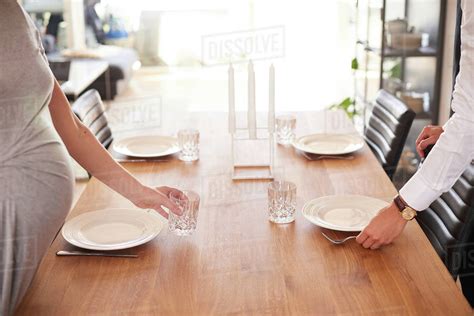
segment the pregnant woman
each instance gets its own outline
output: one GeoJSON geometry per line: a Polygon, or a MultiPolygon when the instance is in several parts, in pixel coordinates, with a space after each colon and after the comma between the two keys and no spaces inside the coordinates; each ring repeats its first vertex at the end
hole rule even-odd
{"type": "Polygon", "coordinates": [[[174,189],[166,187],[154,188],[145,186],[114,161],[93,135],[73,114],[69,104],[49,69],[39,35],[31,20],[15,0],[1,0],[0,5],[0,275],[0,315],[11,315],[25,293],[43,256],[62,224],[71,207],[74,179],[69,162],[68,153],[95,177],[134,203],[137,207],[154,209],[167,218],[162,205],[174,212],[180,211],[167,197],[174,189]]]}

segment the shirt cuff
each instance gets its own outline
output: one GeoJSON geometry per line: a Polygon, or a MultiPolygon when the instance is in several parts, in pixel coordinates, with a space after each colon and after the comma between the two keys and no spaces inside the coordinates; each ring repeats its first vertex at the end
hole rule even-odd
{"type": "Polygon", "coordinates": [[[445,131],[447,126],[449,122],[449,118],[445,123],[445,125],[444,123],[442,127],[443,129],[443,133],[445,131]]]}
{"type": "Polygon", "coordinates": [[[441,193],[431,188],[426,184],[417,172],[403,187],[399,193],[402,198],[409,206],[417,211],[422,211],[428,208],[439,196],[441,193]]]}

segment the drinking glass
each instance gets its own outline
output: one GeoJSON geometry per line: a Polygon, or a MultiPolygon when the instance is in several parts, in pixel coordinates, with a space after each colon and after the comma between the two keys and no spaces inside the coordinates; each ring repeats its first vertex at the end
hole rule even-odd
{"type": "Polygon", "coordinates": [[[295,220],[296,200],[296,184],[286,181],[275,181],[270,183],[268,189],[268,203],[269,221],[280,224],[289,223],[295,220]]]}
{"type": "Polygon", "coordinates": [[[284,145],[290,144],[294,141],[295,137],[296,117],[292,115],[283,115],[276,118],[276,129],[277,143],[284,145]]]}
{"type": "Polygon", "coordinates": [[[179,145],[181,150],[179,155],[179,159],[183,161],[194,161],[199,159],[199,131],[194,129],[185,129],[178,132],[178,139],[179,145]]]}
{"type": "Polygon", "coordinates": [[[182,193],[171,193],[169,197],[171,201],[177,205],[182,210],[182,215],[178,215],[172,212],[169,213],[169,230],[177,235],[182,236],[186,236],[190,235],[195,231],[197,223],[197,219],[199,208],[200,198],[198,194],[192,191],[182,191],[182,193]]]}

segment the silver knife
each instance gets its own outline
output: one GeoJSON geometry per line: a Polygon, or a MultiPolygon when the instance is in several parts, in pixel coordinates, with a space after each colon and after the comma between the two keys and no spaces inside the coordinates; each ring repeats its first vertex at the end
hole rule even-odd
{"type": "Polygon", "coordinates": [[[105,252],[95,252],[75,251],[69,251],[61,250],[56,253],[57,256],[94,256],[115,257],[136,258],[138,258],[138,255],[132,254],[111,253],[105,252]]]}
{"type": "Polygon", "coordinates": [[[310,156],[310,155],[303,152],[302,155],[307,159],[311,161],[321,160],[326,159],[345,160],[350,160],[354,159],[354,156],[338,156],[324,155],[320,155],[310,156]]]}

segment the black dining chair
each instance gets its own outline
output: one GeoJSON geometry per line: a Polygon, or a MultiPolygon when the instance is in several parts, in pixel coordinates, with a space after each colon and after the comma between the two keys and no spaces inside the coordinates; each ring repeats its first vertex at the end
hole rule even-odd
{"type": "Polygon", "coordinates": [[[59,82],[63,82],[68,80],[69,78],[71,64],[71,60],[62,59],[58,59],[56,60],[49,60],[49,66],[54,76],[59,82]]]}
{"type": "Polygon", "coordinates": [[[380,90],[377,95],[375,103],[370,116],[368,124],[365,130],[365,140],[370,148],[381,164],[388,176],[392,178],[396,169],[410,129],[416,114],[404,104],[401,100],[384,90],[380,90]]]}
{"type": "Polygon", "coordinates": [[[73,111],[76,115],[91,131],[105,148],[109,147],[113,139],[111,130],[109,126],[104,107],[100,95],[97,90],[92,89],[87,91],[76,100],[72,106],[73,111]]]}
{"type": "Polygon", "coordinates": [[[429,208],[424,211],[419,213],[416,219],[454,279],[460,278],[464,293],[472,305],[474,305],[474,190],[474,160],[457,181],[452,188],[431,204],[429,208]]]}

